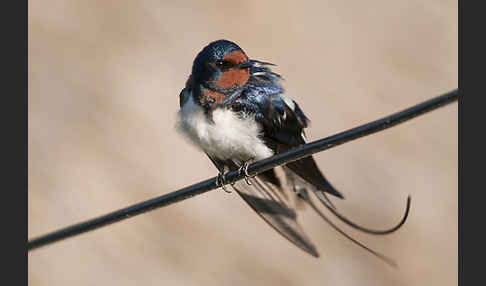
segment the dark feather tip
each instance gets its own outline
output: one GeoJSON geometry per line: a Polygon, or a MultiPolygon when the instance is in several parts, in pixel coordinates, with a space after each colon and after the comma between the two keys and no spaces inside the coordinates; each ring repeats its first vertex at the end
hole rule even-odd
{"type": "Polygon", "coordinates": [[[325,190],[329,193],[341,199],[344,199],[344,197],[341,193],[334,189],[330,189],[332,190],[325,190]]]}

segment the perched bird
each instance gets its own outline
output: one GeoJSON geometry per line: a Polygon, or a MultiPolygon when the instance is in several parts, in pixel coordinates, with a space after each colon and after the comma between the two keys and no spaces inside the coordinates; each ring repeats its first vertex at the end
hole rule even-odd
{"type": "MultiPolygon", "coordinates": [[[[329,200],[327,193],[341,199],[342,194],[333,187],[324,176],[311,156],[284,165],[282,174],[278,174],[274,169],[261,173],[254,177],[249,177],[247,171],[248,164],[268,157],[306,143],[305,129],[308,125],[309,121],[297,103],[285,93],[281,85],[281,77],[268,68],[274,64],[250,59],[238,45],[228,40],[218,40],[209,44],[200,51],[193,63],[192,72],[180,94],[180,109],[178,113],[177,129],[204,152],[219,170],[218,183],[225,189],[224,172],[238,170],[245,173],[245,181],[238,181],[231,186],[260,216],[287,239],[309,254],[318,257],[318,252],[297,221],[297,204],[304,202],[311,205],[321,216],[329,222],[313,203],[308,194],[308,189],[330,210],[346,223],[364,231],[377,234],[389,233],[391,231],[374,231],[357,226],[339,214],[329,200]]],[[[336,229],[347,237],[378,256],[387,259],[353,239],[332,224],[336,229]]]]}

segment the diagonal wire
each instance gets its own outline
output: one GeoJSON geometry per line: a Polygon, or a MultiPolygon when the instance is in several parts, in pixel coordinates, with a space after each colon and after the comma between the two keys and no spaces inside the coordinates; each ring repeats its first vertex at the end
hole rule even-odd
{"type": "MultiPolygon", "coordinates": [[[[445,94],[441,95],[396,113],[363,125],[342,132],[292,149],[263,160],[251,164],[248,168],[248,174],[251,176],[273,168],[277,166],[285,164],[337,146],[342,144],[380,131],[389,128],[440,107],[458,100],[460,92],[456,89],[445,94]]],[[[215,177],[173,192],[114,211],[105,215],[60,229],[50,233],[29,240],[27,245],[29,251],[33,249],[65,239],[89,231],[162,207],[178,202],[209,191],[218,188],[216,184],[216,177],[215,177]]],[[[226,183],[231,183],[243,178],[245,174],[240,174],[237,170],[225,174],[226,183]]]]}

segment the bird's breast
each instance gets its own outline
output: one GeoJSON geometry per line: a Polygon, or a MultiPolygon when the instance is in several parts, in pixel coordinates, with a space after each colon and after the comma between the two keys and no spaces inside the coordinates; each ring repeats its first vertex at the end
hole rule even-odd
{"type": "Polygon", "coordinates": [[[223,160],[231,159],[242,162],[251,159],[260,160],[269,157],[273,155],[273,151],[265,145],[261,138],[261,127],[252,115],[241,116],[230,109],[224,108],[217,108],[211,111],[211,121],[206,115],[203,108],[195,103],[192,95],[187,102],[182,106],[178,114],[177,127],[178,131],[184,135],[194,144],[210,155],[223,160]]]}

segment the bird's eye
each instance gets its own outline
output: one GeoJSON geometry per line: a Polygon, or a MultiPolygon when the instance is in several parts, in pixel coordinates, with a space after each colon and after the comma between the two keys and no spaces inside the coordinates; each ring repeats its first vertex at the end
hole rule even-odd
{"type": "Polygon", "coordinates": [[[230,62],[222,60],[219,60],[215,62],[215,63],[217,67],[222,69],[229,68],[230,68],[232,64],[230,62]]]}

